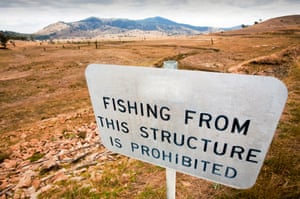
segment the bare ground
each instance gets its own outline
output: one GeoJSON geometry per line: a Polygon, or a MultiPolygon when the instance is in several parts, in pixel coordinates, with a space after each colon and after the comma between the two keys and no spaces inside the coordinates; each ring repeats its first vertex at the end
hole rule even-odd
{"type": "Polygon", "coordinates": [[[289,87],[289,101],[264,167],[255,186],[251,190],[239,191],[179,173],[177,179],[177,198],[282,198],[283,194],[289,198],[296,198],[299,194],[299,136],[294,132],[299,132],[299,103],[299,76],[295,76],[299,73],[299,36],[292,34],[280,35],[259,34],[239,36],[198,36],[188,38],[182,38],[146,41],[105,41],[100,44],[100,48],[96,49],[94,45],[69,43],[59,43],[55,44],[32,42],[16,42],[17,47],[6,50],[0,50],[0,108],[0,137],[1,141],[0,150],[1,161],[0,168],[0,198],[24,198],[28,197],[53,198],[165,198],[165,179],[164,169],[108,152],[99,142],[93,114],[83,72],[89,63],[100,63],[160,67],[164,60],[175,59],[179,62],[179,69],[200,70],[222,72],[233,72],[275,76],[283,80],[289,87]],[[283,153],[288,153],[291,160],[284,157],[283,153]],[[215,42],[212,46],[210,39],[212,37],[215,42]],[[277,149],[283,147],[283,152],[277,149]]]}

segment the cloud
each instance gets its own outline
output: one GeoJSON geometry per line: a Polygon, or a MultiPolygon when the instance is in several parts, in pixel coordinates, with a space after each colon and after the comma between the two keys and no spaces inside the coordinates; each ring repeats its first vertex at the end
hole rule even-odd
{"type": "Polygon", "coordinates": [[[264,19],[291,14],[299,14],[300,4],[299,0],[205,0],[201,1],[189,0],[167,0],[163,1],[159,0],[68,0],[49,1],[31,0],[0,0],[0,29],[13,30],[21,31],[26,29],[27,33],[30,29],[34,32],[51,23],[59,21],[71,22],[80,20],[92,16],[103,18],[118,18],[141,19],[148,17],[159,16],[165,17],[180,23],[185,23],[193,25],[226,27],[243,24],[250,24],[260,19],[264,19]]]}

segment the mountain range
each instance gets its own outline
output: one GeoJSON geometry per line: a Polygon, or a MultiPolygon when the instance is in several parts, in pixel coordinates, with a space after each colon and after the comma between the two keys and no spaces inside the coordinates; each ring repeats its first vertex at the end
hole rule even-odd
{"type": "Polygon", "coordinates": [[[213,28],[206,26],[194,26],[186,24],[177,23],[165,18],[159,17],[146,18],[141,20],[119,19],[112,19],[102,18],[90,17],[86,19],[74,22],[63,22],[61,21],[47,26],[41,30],[36,33],[36,34],[41,36],[48,37],[51,39],[58,39],[81,38],[92,38],[103,35],[108,34],[130,35],[134,32],[147,33],[151,32],[154,33],[159,33],[162,35],[186,35],[206,33],[213,28]]]}

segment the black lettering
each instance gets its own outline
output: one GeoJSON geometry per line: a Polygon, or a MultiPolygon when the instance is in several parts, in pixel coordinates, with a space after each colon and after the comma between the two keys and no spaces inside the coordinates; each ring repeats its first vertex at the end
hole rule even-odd
{"type": "Polygon", "coordinates": [[[247,120],[241,125],[239,124],[239,120],[236,118],[234,118],[232,127],[231,132],[232,133],[233,133],[237,130],[238,133],[241,133],[243,130],[243,135],[247,135],[248,129],[249,129],[250,121],[251,120],[247,120]]]}
{"type": "Polygon", "coordinates": [[[153,132],[153,139],[156,140],[157,138],[157,134],[156,134],[159,129],[155,128],[150,128],[153,132]]]}
{"type": "Polygon", "coordinates": [[[144,145],[141,146],[141,151],[142,155],[148,154],[146,155],[150,156],[149,149],[150,148],[144,145]]]}
{"type": "Polygon", "coordinates": [[[111,127],[114,131],[115,129],[114,121],[111,119],[105,118],[106,124],[106,126],[109,130],[110,126],[111,126],[111,127]]]}
{"type": "Polygon", "coordinates": [[[195,159],[194,169],[197,169],[198,165],[198,159],[195,159]]]}
{"type": "Polygon", "coordinates": [[[201,161],[203,164],[203,171],[205,172],[208,164],[210,164],[210,162],[209,161],[201,160],[201,161]]]}
{"type": "Polygon", "coordinates": [[[154,109],[152,109],[151,105],[147,104],[146,103],[147,117],[150,117],[151,115],[154,116],[155,119],[157,119],[157,105],[154,105],[154,109]]]}
{"type": "Polygon", "coordinates": [[[242,160],[242,153],[245,151],[243,147],[239,146],[233,146],[231,152],[230,157],[233,158],[234,158],[234,154],[237,154],[239,159],[242,160]]]}
{"type": "Polygon", "coordinates": [[[143,103],[140,103],[141,116],[144,116],[144,112],[143,103]]]}
{"type": "Polygon", "coordinates": [[[187,146],[191,149],[196,149],[197,147],[196,146],[192,146],[191,144],[191,140],[193,140],[197,141],[198,139],[198,138],[191,136],[192,137],[188,137],[187,142],[187,146]]]}
{"type": "Polygon", "coordinates": [[[131,142],[131,151],[134,152],[134,150],[139,148],[139,145],[135,143],[131,142]]]}
{"type": "Polygon", "coordinates": [[[107,109],[107,105],[110,103],[106,101],[110,99],[111,98],[103,96],[103,100],[104,108],[107,109]]]}
{"type": "Polygon", "coordinates": [[[121,140],[119,138],[115,138],[114,142],[115,140],[115,146],[118,148],[122,148],[121,140]]]}
{"type": "Polygon", "coordinates": [[[116,122],[116,127],[117,131],[120,131],[119,121],[117,119],[116,121],[115,124],[116,122]]]}
{"type": "Polygon", "coordinates": [[[235,178],[237,176],[237,172],[235,168],[229,167],[227,167],[225,171],[225,177],[230,178],[235,178]]]}
{"type": "Polygon", "coordinates": [[[125,113],[126,112],[126,108],[124,100],[120,99],[118,99],[117,102],[118,106],[118,110],[123,113],[125,113]]]}
{"type": "Polygon", "coordinates": [[[261,153],[261,150],[255,149],[249,149],[246,159],[246,161],[254,163],[258,163],[258,161],[257,160],[249,159],[253,157],[254,158],[258,157],[257,156],[257,154],[252,154],[255,153],[261,153]]]}
{"type": "Polygon", "coordinates": [[[175,163],[178,164],[178,154],[176,154],[175,159],[175,163]]]}
{"type": "Polygon", "coordinates": [[[218,173],[223,166],[223,165],[215,163],[213,163],[212,170],[212,174],[214,174],[220,176],[221,176],[221,173],[218,173]]]}
{"type": "Polygon", "coordinates": [[[210,128],[210,122],[212,118],[212,116],[208,113],[202,113],[200,114],[199,127],[200,127],[204,126],[202,124],[202,122],[205,122],[206,123],[206,127],[209,128],[210,128]]]}
{"type": "Polygon", "coordinates": [[[222,148],[222,152],[218,152],[218,145],[220,145],[220,143],[219,142],[215,142],[214,145],[214,153],[217,155],[224,155],[226,152],[227,147],[227,143],[224,143],[222,148]]]}
{"type": "Polygon", "coordinates": [[[174,144],[178,146],[183,146],[184,144],[184,136],[182,133],[181,136],[177,136],[177,133],[174,133],[174,144]],[[181,139],[178,138],[177,140],[177,137],[181,137],[181,139]]]}
{"type": "Polygon", "coordinates": [[[134,111],[136,115],[138,114],[137,105],[137,104],[135,101],[132,106],[130,103],[130,101],[127,101],[128,109],[128,113],[130,114],[134,111]]]}
{"type": "Polygon", "coordinates": [[[113,110],[116,111],[117,110],[116,107],[115,100],[116,99],[112,98],[113,106],[113,110]]]}
{"type": "Polygon", "coordinates": [[[221,115],[217,117],[215,121],[215,128],[220,131],[223,131],[227,129],[228,125],[228,119],[225,115],[221,115]],[[220,122],[220,119],[223,119],[224,121],[225,122],[220,122]],[[224,126],[221,126],[222,125],[224,126]]]}
{"type": "Polygon", "coordinates": [[[201,141],[204,141],[204,145],[203,150],[205,153],[207,150],[207,143],[211,142],[211,140],[206,139],[202,138],[201,141]]]}
{"type": "Polygon", "coordinates": [[[110,137],[110,142],[113,147],[114,145],[113,139],[110,135],[109,139],[110,137]]]}
{"type": "Polygon", "coordinates": [[[192,119],[194,118],[190,116],[189,113],[197,114],[196,113],[196,111],[189,110],[185,110],[185,120],[184,120],[186,125],[187,123],[188,125],[188,120],[191,119],[192,119]]]}
{"type": "Polygon", "coordinates": [[[182,156],[182,165],[187,167],[191,167],[192,163],[191,164],[192,159],[190,157],[186,156],[182,156]]]}
{"type": "Polygon", "coordinates": [[[148,138],[149,136],[149,135],[147,131],[147,127],[141,126],[140,129],[141,134],[140,135],[144,138],[148,138]]]}
{"type": "Polygon", "coordinates": [[[151,151],[152,157],[156,158],[154,159],[159,159],[160,157],[160,152],[157,148],[153,148],[151,151]]]}
{"type": "Polygon", "coordinates": [[[124,133],[129,133],[129,130],[127,122],[121,122],[121,124],[122,130],[120,130],[124,133]]]}
{"type": "Polygon", "coordinates": [[[169,121],[171,116],[171,115],[166,113],[166,111],[170,111],[170,109],[168,107],[164,106],[162,107],[161,107],[160,111],[160,115],[161,119],[165,121],[169,121]]]}
{"type": "Polygon", "coordinates": [[[116,146],[118,148],[122,148],[121,140],[118,138],[112,138],[110,135],[109,139],[110,137],[110,142],[112,146],[116,146]]]}
{"type": "Polygon", "coordinates": [[[104,117],[98,116],[97,117],[99,120],[102,128],[103,126],[104,128],[103,118],[104,117]]]}
{"type": "Polygon", "coordinates": [[[172,154],[170,151],[167,155],[166,153],[163,149],[162,154],[162,159],[165,160],[166,160],[167,157],[170,163],[171,161],[172,163],[172,154]]]}
{"type": "Polygon", "coordinates": [[[162,130],[161,133],[162,138],[162,142],[166,141],[164,140],[166,139],[170,145],[171,141],[171,133],[165,130],[162,130]]]}

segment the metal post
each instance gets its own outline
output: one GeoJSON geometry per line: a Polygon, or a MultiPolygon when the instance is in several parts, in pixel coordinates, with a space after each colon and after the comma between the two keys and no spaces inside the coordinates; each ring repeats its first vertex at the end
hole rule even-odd
{"type": "Polygon", "coordinates": [[[163,64],[163,68],[168,69],[178,69],[178,65],[177,61],[173,60],[167,60],[169,61],[164,61],[163,64]]]}
{"type": "MultiPolygon", "coordinates": [[[[176,170],[170,168],[166,168],[166,182],[167,190],[166,188],[167,195],[167,199],[175,199],[176,197],[176,170]]],[[[178,65],[177,61],[171,60],[167,60],[169,61],[164,61],[163,66],[163,68],[168,69],[178,69],[178,65]]]]}

